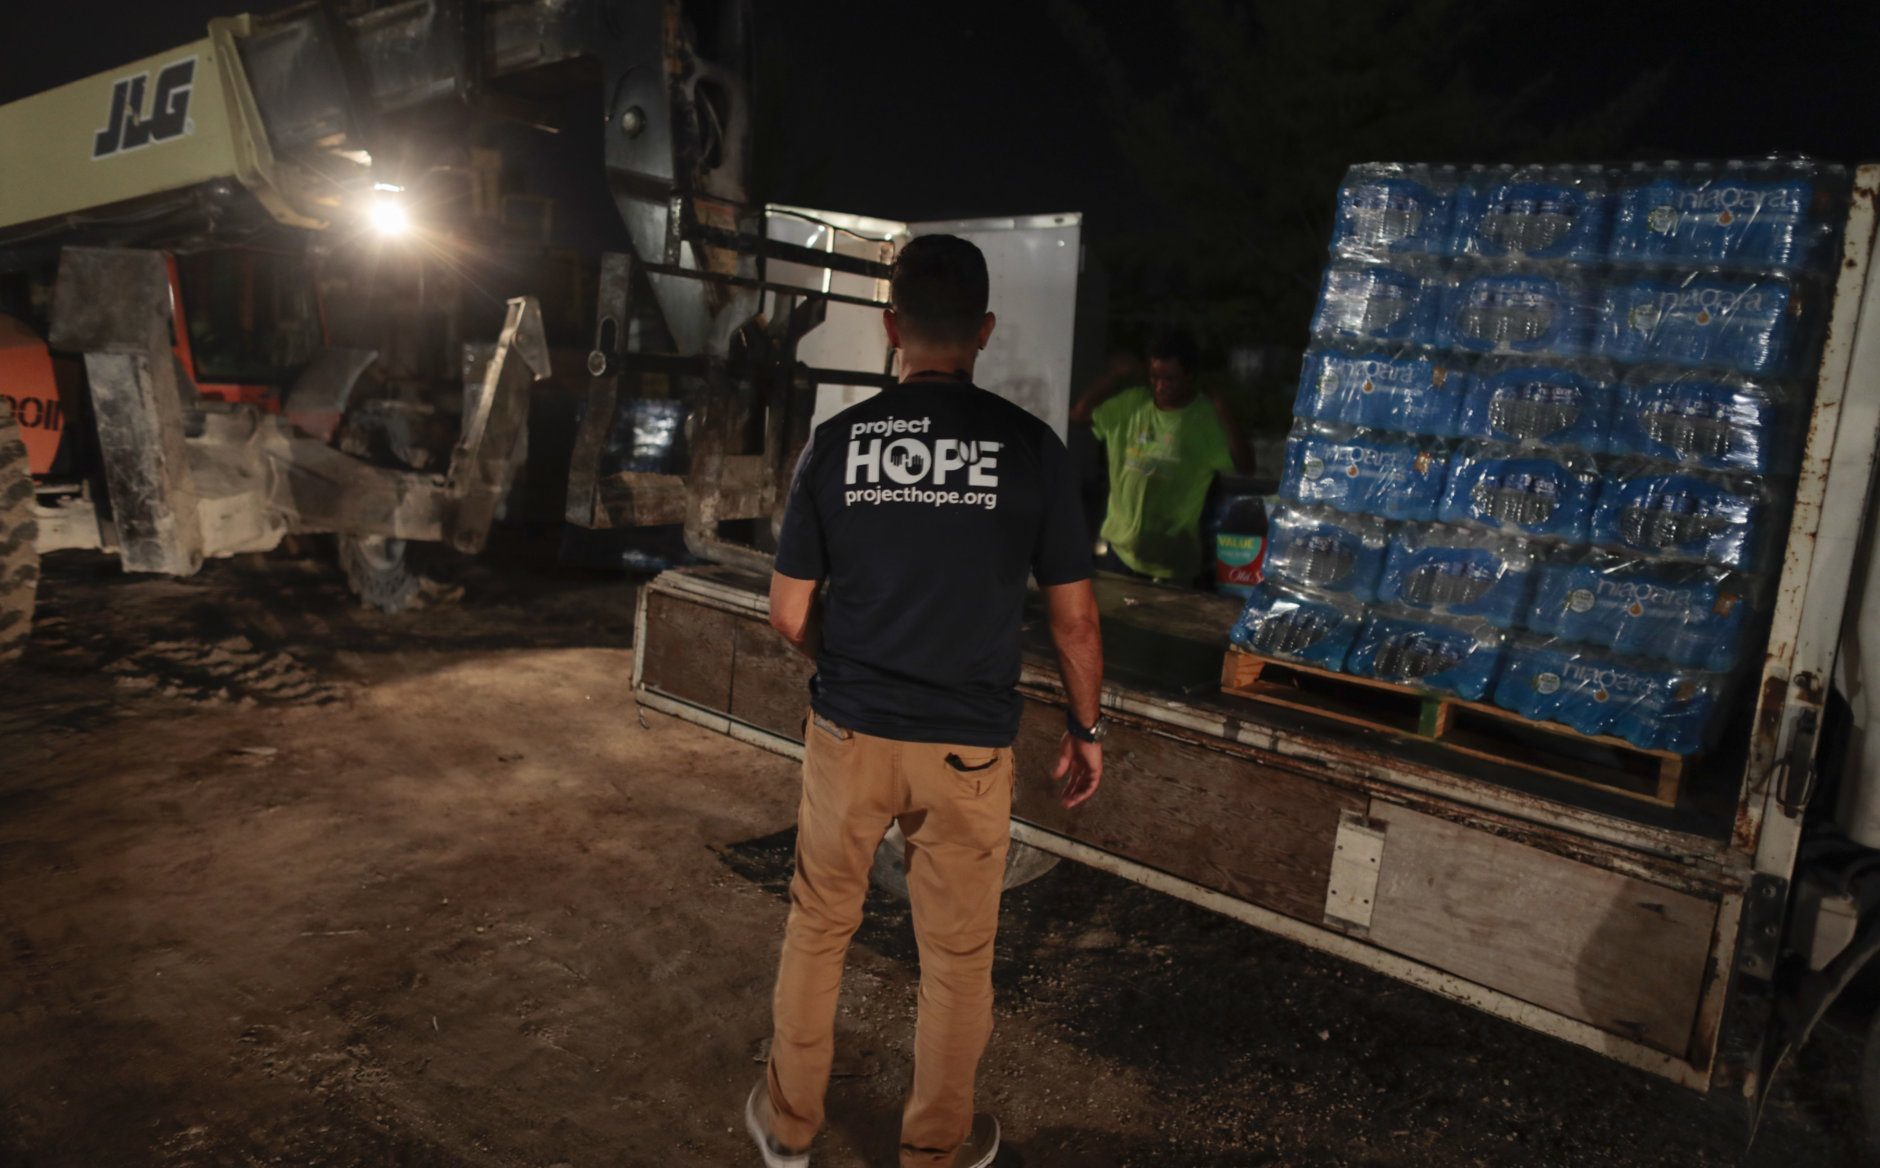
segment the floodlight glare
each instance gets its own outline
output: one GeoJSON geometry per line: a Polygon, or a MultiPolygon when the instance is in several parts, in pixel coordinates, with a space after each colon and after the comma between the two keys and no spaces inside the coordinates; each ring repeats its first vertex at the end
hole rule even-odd
{"type": "Polygon", "coordinates": [[[406,210],[398,201],[390,199],[378,199],[373,202],[369,210],[369,220],[373,228],[380,234],[386,236],[401,236],[409,230],[410,224],[406,210]]]}

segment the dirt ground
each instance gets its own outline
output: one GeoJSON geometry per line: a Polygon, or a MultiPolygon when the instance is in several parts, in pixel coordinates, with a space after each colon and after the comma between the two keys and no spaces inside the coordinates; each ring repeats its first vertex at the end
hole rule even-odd
{"type": "MultiPolygon", "coordinates": [[[[754,1164],[737,1111],[756,1074],[789,864],[795,765],[653,711],[637,712],[630,693],[632,583],[553,570],[533,553],[456,566],[463,601],[396,619],[357,609],[321,560],[287,556],[216,563],[192,581],[121,577],[104,559],[66,555],[49,561],[41,622],[24,666],[0,683],[0,1165],[718,1166],[754,1164]]],[[[1030,1166],[1853,1165],[1852,1038],[1832,1031],[1784,1084],[1754,1151],[1742,1160],[1740,1120],[1725,1105],[1106,875],[1067,864],[1007,897],[997,976],[1001,1008],[980,1091],[1007,1127],[1001,1167],[1030,1166]]],[[[880,900],[851,953],[830,1128],[815,1148],[818,1168],[892,1164],[899,1097],[908,1076],[916,966],[904,911],[880,900]]]]}

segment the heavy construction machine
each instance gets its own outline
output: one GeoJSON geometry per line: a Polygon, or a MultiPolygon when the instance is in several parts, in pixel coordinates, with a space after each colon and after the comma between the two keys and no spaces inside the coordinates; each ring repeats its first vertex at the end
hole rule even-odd
{"type": "MultiPolygon", "coordinates": [[[[617,247],[599,263],[587,399],[569,475],[568,518],[588,527],[681,522],[695,554],[737,560],[768,541],[781,475],[808,434],[819,375],[796,360],[796,345],[833,303],[877,307],[888,242],[828,229],[821,241],[778,239],[748,195],[750,14],[745,4],[641,0],[325,0],[269,15],[212,20],[202,39],[0,108],[0,659],[18,652],[29,629],[40,555],[68,547],[114,550],[127,570],[190,575],[209,557],[268,550],[292,533],[336,534],[349,578],[369,602],[395,611],[418,594],[406,546],[429,541],[480,550],[521,459],[530,388],[552,371],[540,300],[489,286],[504,277],[477,222],[512,217],[495,188],[518,160],[478,167],[492,125],[557,130],[560,111],[599,157],[550,181],[612,200],[617,247]],[[480,337],[464,302],[509,297],[480,337]],[[861,296],[830,290],[834,272],[863,282],[861,296]],[[790,263],[794,284],[767,279],[771,262],[790,263]],[[456,416],[455,435],[424,432],[456,416]]],[[[885,381],[878,352],[874,368],[828,374],[850,385],[885,381]]]]}

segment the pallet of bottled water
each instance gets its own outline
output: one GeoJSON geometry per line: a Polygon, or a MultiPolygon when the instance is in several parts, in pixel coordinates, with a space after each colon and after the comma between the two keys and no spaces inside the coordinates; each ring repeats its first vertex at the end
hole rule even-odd
{"type": "Polygon", "coordinates": [[[1267,657],[1456,697],[1648,749],[1693,755],[1713,745],[1732,696],[1732,679],[1758,645],[1792,496],[1849,176],[1842,167],[1790,160],[1634,166],[1441,167],[1397,164],[1354,165],[1338,191],[1333,237],[1299,387],[1262,582],[1231,632],[1235,646],[1267,657]]]}

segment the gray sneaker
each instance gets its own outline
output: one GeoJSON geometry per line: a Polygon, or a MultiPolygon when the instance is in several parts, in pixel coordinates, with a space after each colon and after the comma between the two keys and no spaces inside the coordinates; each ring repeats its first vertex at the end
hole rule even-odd
{"type": "Polygon", "coordinates": [[[988,1113],[978,1113],[974,1116],[970,1134],[957,1151],[953,1161],[953,1168],[988,1168],[996,1158],[1000,1145],[1000,1126],[996,1118],[988,1113]]]}
{"type": "MultiPolygon", "coordinates": [[[[790,1151],[771,1133],[770,1122],[771,1113],[766,1082],[760,1081],[749,1095],[745,1109],[745,1122],[747,1130],[761,1154],[766,1168],[808,1168],[810,1160],[808,1151],[790,1151]]],[[[994,1123],[994,1144],[998,1140],[994,1123]]],[[[981,1163],[990,1163],[989,1158],[981,1163]]]]}

